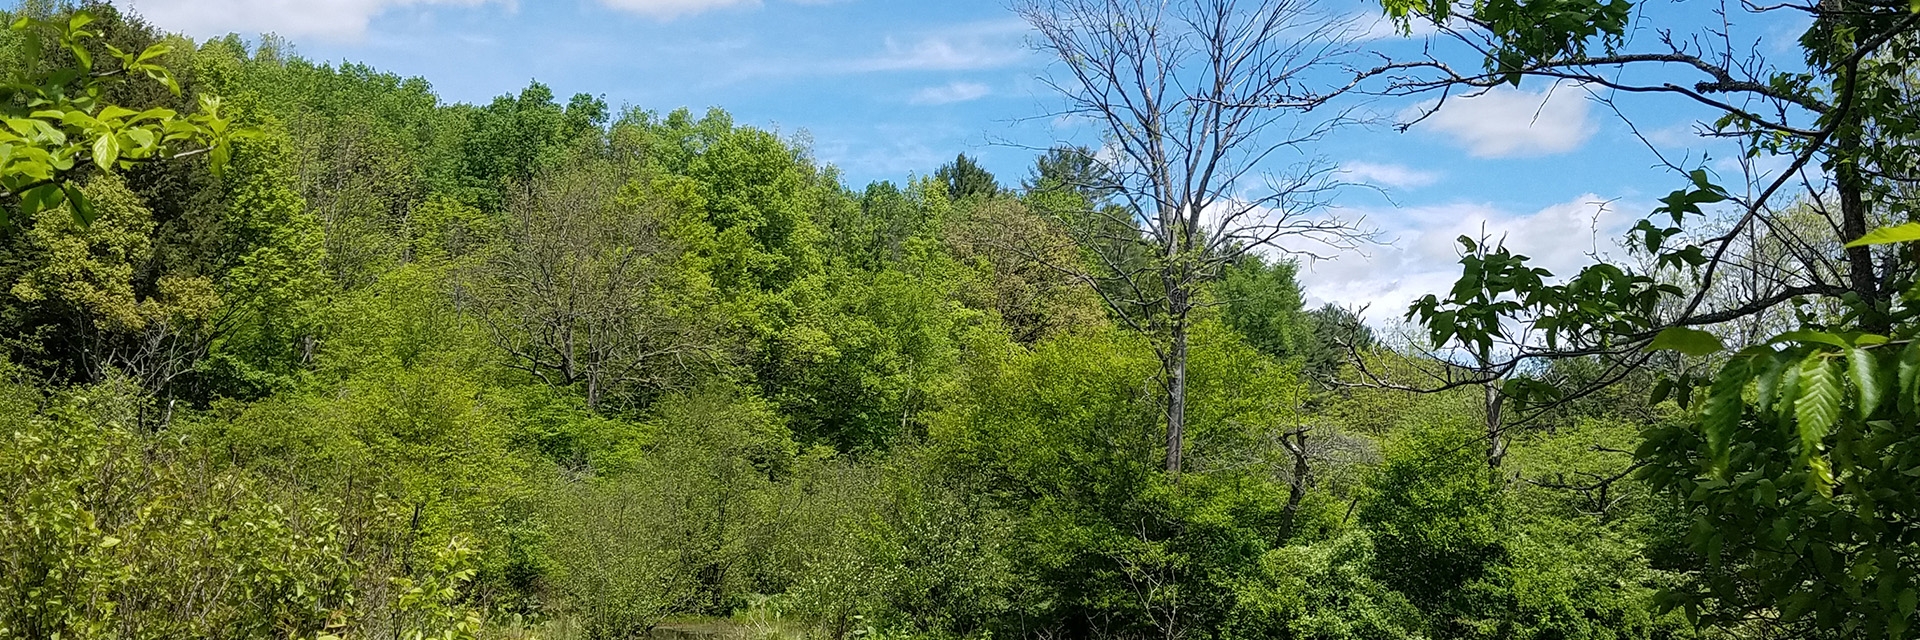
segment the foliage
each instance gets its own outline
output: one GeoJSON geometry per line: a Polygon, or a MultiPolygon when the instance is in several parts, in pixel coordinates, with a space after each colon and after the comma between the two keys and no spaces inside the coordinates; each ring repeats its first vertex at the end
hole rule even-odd
{"type": "Polygon", "coordinates": [[[156,44],[133,53],[108,44],[102,45],[118,62],[118,68],[97,68],[89,41],[99,39],[102,33],[87,28],[96,21],[91,12],[79,9],[57,17],[9,16],[13,33],[9,43],[20,55],[0,96],[0,118],[6,123],[0,137],[8,152],[0,160],[0,185],[9,199],[17,199],[17,206],[0,211],[0,225],[12,223],[13,214],[25,218],[66,203],[74,223],[84,226],[95,218],[92,205],[69,177],[91,165],[103,172],[129,168],[138,163],[186,154],[178,146],[207,145],[190,153],[209,153],[215,172],[225,165],[233,138],[248,135],[220,116],[220,99],[202,95],[198,113],[183,117],[173,109],[157,108],[138,111],[102,100],[108,84],[136,75],[161,83],[178,95],[181,88],[170,71],[157,60],[171,50],[166,44],[156,44]],[[71,56],[70,64],[48,63],[48,47],[71,56]]]}
{"type": "Polygon", "coordinates": [[[343,497],[279,484],[251,471],[218,463],[207,450],[176,438],[152,437],[138,431],[138,387],[118,381],[56,397],[41,397],[13,382],[8,389],[8,421],[14,428],[0,452],[0,479],[11,497],[0,520],[6,578],[0,582],[0,627],[8,637],[272,637],[380,629],[436,637],[465,623],[470,614],[448,599],[457,580],[473,571],[463,555],[436,559],[433,565],[391,576],[399,593],[387,590],[389,576],[352,549],[394,525],[390,520],[362,518],[343,497]],[[389,604],[394,618],[378,614],[389,604]]]}
{"type": "Polygon", "coordinates": [[[946,186],[948,199],[958,201],[971,197],[991,197],[1001,192],[996,179],[992,174],[979,166],[975,160],[961,154],[952,162],[939,168],[935,173],[934,179],[946,186]]]}
{"type": "MultiPolygon", "coordinates": [[[[1920,352],[1907,347],[1915,331],[1913,260],[1899,225],[1870,233],[1871,227],[1910,221],[1912,137],[1913,120],[1910,61],[1920,8],[1906,3],[1825,3],[1794,8],[1810,20],[1795,50],[1805,71],[1784,70],[1772,62],[1734,63],[1740,54],[1693,55],[1673,37],[1650,51],[1619,52],[1630,30],[1656,28],[1634,2],[1384,2],[1390,16],[1464,20],[1490,45],[1484,71],[1397,83],[1396,90],[1516,83],[1530,77],[1580,81],[1603,76],[1609,88],[1674,95],[1703,108],[1712,135],[1740,140],[1748,156],[1786,157],[1792,168],[1736,189],[1720,186],[1705,168],[1674,166],[1686,179],[1625,238],[1638,260],[1603,260],[1562,281],[1503,247],[1463,238],[1463,277],[1447,296],[1428,296],[1409,310],[1436,346],[1464,348],[1505,376],[1531,360],[1599,357],[1611,373],[1565,388],[1523,376],[1507,378],[1505,392],[1525,403],[1548,406],[1651,369],[1664,370],[1651,401],[1674,400],[1682,417],[1650,424],[1639,450],[1648,484],[1681,500],[1692,526],[1684,540],[1705,561],[1666,597],[1666,604],[1720,628],[1811,637],[1908,637],[1917,585],[1903,540],[1912,514],[1903,445],[1916,416],[1909,370],[1920,352]],[[1691,86],[1626,74],[1629,69],[1678,61],[1711,78],[1691,86]],[[1822,173],[1797,196],[1784,195],[1794,179],[1822,173]],[[1755,275],[1754,287],[1734,283],[1725,274],[1742,270],[1755,275]],[[1778,259],[1785,245],[1809,248],[1792,261],[1778,259]]],[[[1724,38],[1727,25],[1704,27],[1724,38]]]]}
{"type": "MultiPolygon", "coordinates": [[[[444,103],[424,80],[302,59],[281,39],[187,41],[104,4],[78,12],[35,1],[0,46],[16,114],[67,136],[56,194],[0,232],[0,497],[0,638],[628,638],[715,627],[728,637],[1580,638],[1689,638],[1697,629],[1655,604],[1661,587],[1715,594],[1691,602],[1706,621],[1772,611],[1765,576],[1849,609],[1860,630],[1898,616],[1908,575],[1893,533],[1907,492],[1899,431],[1909,414],[1907,300],[1885,305],[1889,329],[1862,330],[1843,304],[1807,308],[1808,329],[1762,349],[1709,353],[1719,386],[1696,369],[1662,387],[1681,403],[1645,403],[1653,373],[1615,378],[1607,358],[1569,359],[1522,372],[1540,385],[1620,381],[1541,412],[1496,471],[1480,454],[1482,397],[1468,389],[1430,396],[1348,386],[1361,364],[1444,378],[1457,367],[1408,359],[1349,309],[1307,309],[1293,261],[1255,257],[1258,237],[1183,227],[1180,202],[1223,202],[1220,187],[1143,204],[1137,171],[1067,146],[1042,154],[1026,184],[1002,186],[971,156],[911,179],[851,189],[799,139],[736,123],[727,112],[612,110],[591,94],[563,100],[539,82],[482,105],[444,103]],[[64,88],[66,105],[111,128],[117,157],[93,165],[103,133],[75,116],[28,111],[29,94],[64,88]],[[1812,547],[1791,558],[1753,533],[1782,521],[1812,547]],[[1183,386],[1180,441],[1166,440],[1174,380],[1183,386]],[[70,77],[82,58],[115,59],[108,47],[144,53],[70,77]],[[1827,547],[1837,573],[1806,572],[1827,547]],[[1770,478],[1780,501],[1751,499],[1770,478]],[[1630,456],[1646,426],[1647,456],[1630,456]]],[[[1587,340],[1594,317],[1651,329],[1673,273],[1557,283],[1501,248],[1466,245],[1483,283],[1431,306],[1459,320],[1445,341],[1496,340],[1505,311],[1564,316],[1563,344],[1587,340]],[[1623,290],[1659,299],[1643,309],[1613,298],[1623,290]],[[1519,305],[1475,317],[1473,306],[1518,299],[1519,305]]],[[[1674,228],[1703,217],[1720,195],[1703,183],[1668,199],[1674,228]]],[[[1271,199],[1305,215],[1322,203],[1314,164],[1271,199]]],[[[1363,237],[1329,219],[1296,217],[1242,232],[1363,237]]],[[[1737,340],[1707,325],[1687,325],[1657,344],[1702,352],[1737,340]]],[[[1692,240],[1649,222],[1660,242],[1660,256],[1692,240]]]]}

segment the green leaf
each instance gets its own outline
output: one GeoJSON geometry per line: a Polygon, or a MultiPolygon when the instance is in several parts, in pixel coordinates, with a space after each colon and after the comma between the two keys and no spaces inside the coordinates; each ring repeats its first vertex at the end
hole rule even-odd
{"type": "Polygon", "coordinates": [[[1848,341],[1840,336],[1830,333],[1806,330],[1796,330],[1779,335],[1772,342],[1792,341],[1804,343],[1822,344],[1840,348],[1846,348],[1852,346],[1848,341]]]}
{"type": "Polygon", "coordinates": [[[1724,475],[1727,466],[1729,443],[1732,433],[1737,429],[1745,408],[1743,393],[1752,374],[1751,359],[1740,358],[1728,362],[1723,368],[1711,387],[1707,400],[1702,410],[1701,419],[1707,443],[1710,464],[1717,475],[1724,475]]]}
{"type": "Polygon", "coordinates": [[[1662,376],[1655,384],[1652,390],[1650,404],[1659,404],[1664,402],[1671,397],[1675,385],[1671,379],[1662,376]]]}
{"type": "Polygon", "coordinates": [[[1902,413],[1911,414],[1916,412],[1916,404],[1920,404],[1920,398],[1915,397],[1920,394],[1920,339],[1909,343],[1900,355],[1897,368],[1898,396],[1898,408],[1902,413]]]}
{"type": "Polygon", "coordinates": [[[118,143],[115,137],[109,134],[100,137],[93,146],[93,159],[98,167],[104,170],[110,170],[114,162],[118,159],[119,151],[118,143]]]}
{"type": "Polygon", "coordinates": [[[171,53],[172,49],[169,45],[162,43],[150,46],[141,53],[136,60],[136,62],[144,62],[150,59],[171,53]]]}
{"type": "Polygon", "coordinates": [[[76,42],[68,47],[76,58],[81,68],[90,70],[94,67],[91,55],[85,45],[76,42]]]}
{"type": "Polygon", "coordinates": [[[1775,406],[1778,402],[1784,377],[1792,362],[1785,354],[1774,354],[1765,371],[1757,376],[1757,407],[1762,416],[1772,416],[1775,412],[1775,406]]]}
{"type": "Polygon", "coordinates": [[[1838,374],[1826,353],[1814,353],[1804,360],[1799,368],[1799,397],[1795,400],[1794,411],[1801,443],[1800,460],[1817,476],[1826,471],[1825,459],[1818,456],[1823,441],[1840,419],[1842,392],[1838,374]]]}
{"type": "Polygon", "coordinates": [[[1846,353],[1849,365],[1849,373],[1856,390],[1856,408],[1858,417],[1863,420],[1868,419],[1880,405],[1883,395],[1883,385],[1878,372],[1878,363],[1870,351],[1865,349],[1848,349],[1846,353]]]}
{"type": "Polygon", "coordinates": [[[68,184],[63,186],[74,222],[78,226],[83,229],[89,227],[97,217],[96,211],[80,189],[73,185],[68,184]]]}
{"type": "Polygon", "coordinates": [[[1859,239],[1847,244],[1847,248],[1909,242],[1920,240],[1920,223],[1908,223],[1890,227],[1885,227],[1871,231],[1859,239]]]}
{"type": "Polygon", "coordinates": [[[1725,347],[1719,338],[1708,332],[1684,327],[1671,327],[1659,333],[1648,346],[1649,351],[1677,351],[1690,356],[1699,357],[1723,351],[1725,347]]]}
{"type": "Polygon", "coordinates": [[[49,183],[38,186],[28,190],[21,194],[20,198],[21,202],[20,209],[23,217],[30,217],[42,211],[58,206],[64,195],[60,187],[56,184],[49,183]]]}

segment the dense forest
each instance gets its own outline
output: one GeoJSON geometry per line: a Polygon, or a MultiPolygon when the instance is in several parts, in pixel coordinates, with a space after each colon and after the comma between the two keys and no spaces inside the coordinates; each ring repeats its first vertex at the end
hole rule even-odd
{"type": "Polygon", "coordinates": [[[1072,109],[1113,127],[1108,150],[1061,146],[1038,155],[1025,176],[994,176],[966,155],[899,181],[850,186],[800,139],[737,123],[724,111],[617,109],[591,94],[561,98],[539,83],[481,106],[443,102],[425,80],[299,58],[277,38],[191,41],[107,4],[28,3],[4,16],[0,204],[0,638],[666,638],[1613,639],[1909,637],[1920,582],[1920,349],[1912,217],[1919,4],[1849,0],[1770,8],[1813,17],[1797,68],[1746,67],[1671,39],[1642,53],[1621,37],[1635,14],[1627,1],[1384,2],[1402,28],[1437,21],[1469,54],[1389,63],[1312,96],[1260,65],[1290,69],[1289,2],[1177,2],[1201,65],[1163,67],[1159,86],[1126,85],[1130,63],[1164,59],[1139,2],[1060,0],[1016,7],[1070,71],[1062,87],[1072,109]],[[1282,236],[1353,247],[1375,240],[1360,225],[1311,214],[1334,192],[1313,167],[1271,200],[1232,201],[1240,174],[1182,182],[1176,172],[1247,151],[1240,126],[1276,111],[1304,116],[1352,95],[1405,96],[1515,84],[1539,77],[1666,93],[1701,110],[1716,136],[1795,161],[1784,177],[1731,187],[1695,170],[1631,233],[1631,258],[1556,277],[1485,238],[1461,238],[1461,284],[1414,303],[1405,325],[1370,325],[1351,309],[1309,306],[1282,236]],[[1208,90],[1226,91],[1131,111],[1102,97],[1208,90]],[[1697,84],[1625,73],[1644,61],[1706,75],[1697,84]],[[1195,68],[1248,83],[1167,81],[1195,68]]]}

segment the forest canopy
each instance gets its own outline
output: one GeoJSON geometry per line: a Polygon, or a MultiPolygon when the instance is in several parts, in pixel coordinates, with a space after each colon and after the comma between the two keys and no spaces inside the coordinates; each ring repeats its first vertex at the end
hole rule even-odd
{"type": "Polygon", "coordinates": [[[997,176],[968,154],[897,180],[852,186],[802,138],[740,123],[724,109],[653,111],[533,84],[480,105],[444,101],[424,79],[300,58],[279,38],[190,40],[106,3],[29,3],[7,12],[0,45],[0,438],[0,638],[638,638],[1627,639],[1917,637],[1920,414],[1920,254],[1915,253],[1913,72],[1920,3],[1850,1],[1769,7],[1811,19],[1790,65],[1758,67],[1672,39],[1646,50],[1632,2],[1382,2],[1381,14],[1477,52],[1357,65],[1364,44],[1297,1],[1025,0],[1013,8],[1067,72],[1051,80],[1071,111],[1107,129],[1105,149],[1062,144],[1036,154],[1026,176],[997,176]],[[1303,265],[1382,240],[1332,205],[1347,186],[1318,159],[1272,172],[1258,159],[1313,148],[1321,131],[1366,124],[1346,102],[1566,81],[1674,96],[1754,154],[1791,158],[1788,172],[1741,185],[1686,165],[1626,239],[1633,252],[1559,277],[1489,238],[1460,237],[1460,283],[1413,302],[1403,326],[1378,323],[1302,289],[1303,265]],[[1673,64],[1705,75],[1694,85],[1626,71],[1673,64]]]}

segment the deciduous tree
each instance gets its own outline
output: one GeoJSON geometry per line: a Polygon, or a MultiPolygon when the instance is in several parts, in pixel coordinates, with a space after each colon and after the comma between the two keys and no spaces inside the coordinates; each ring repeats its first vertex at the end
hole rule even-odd
{"type": "Polygon", "coordinates": [[[1335,186],[1328,165],[1314,159],[1307,145],[1350,119],[1336,110],[1323,116],[1338,88],[1318,88],[1316,73],[1329,70],[1343,51],[1344,23],[1317,15],[1311,3],[1300,0],[1174,0],[1024,0],[1015,8],[1038,32],[1036,47],[1055,58],[1060,72],[1046,82],[1066,99],[1064,114],[1093,121],[1105,137],[1101,192],[1112,192],[1120,205],[1085,212],[1073,227],[1099,268],[1057,265],[1096,287],[1123,324],[1151,336],[1162,364],[1166,419],[1166,470],[1180,472],[1186,423],[1189,334],[1195,311],[1205,304],[1202,290],[1229,264],[1253,250],[1301,251],[1352,248],[1368,238],[1359,226],[1324,209],[1335,186]],[[1134,246],[1143,246],[1147,261],[1122,262],[1134,246]],[[1272,172],[1276,162],[1291,166],[1272,172]]]}

